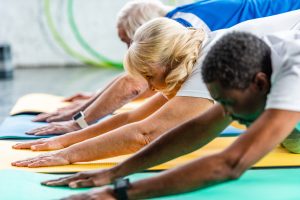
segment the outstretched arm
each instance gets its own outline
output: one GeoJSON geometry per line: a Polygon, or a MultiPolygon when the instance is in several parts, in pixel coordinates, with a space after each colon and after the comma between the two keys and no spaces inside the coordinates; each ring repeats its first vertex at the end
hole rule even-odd
{"type": "Polygon", "coordinates": [[[68,153],[71,163],[106,158],[126,154],[133,153],[145,146],[168,130],[194,117],[207,109],[211,105],[210,101],[206,99],[187,97],[176,97],[171,100],[156,112],[147,118],[143,120],[127,125],[103,135],[73,146],[66,150],[68,153]],[[81,153],[85,155],[80,155],[81,153]]]}
{"type": "Polygon", "coordinates": [[[31,149],[36,151],[47,150],[54,150],[64,148],[79,142],[98,136],[102,134],[113,130],[120,127],[143,119],[150,115],[157,110],[168,101],[162,94],[158,93],[147,101],[140,107],[132,111],[124,113],[118,114],[108,119],[93,125],[87,128],[69,133],[64,135],[52,138],[46,139],[42,139],[34,141],[22,143],[19,143],[13,146],[14,148],[19,149],[31,149]]]}
{"type": "MultiPolygon", "coordinates": [[[[143,120],[124,126],[97,137],[85,141],[71,146],[60,152],[54,156],[62,157],[68,160],[69,163],[88,161],[132,153],[137,151],[162,134],[166,131],[194,117],[208,108],[212,104],[210,100],[198,98],[186,97],[175,97],[157,111],[147,118],[143,120]]],[[[27,162],[31,165],[36,161],[31,160],[27,162]]],[[[40,166],[39,164],[34,166],[40,166]]]]}
{"type": "Polygon", "coordinates": [[[57,185],[69,185],[73,187],[94,186],[99,186],[113,182],[116,178],[140,171],[193,151],[204,145],[217,136],[231,121],[228,116],[224,116],[223,108],[219,105],[215,105],[207,111],[202,114],[197,113],[197,117],[171,130],[160,137],[125,161],[110,169],[106,170],[100,170],[93,172],[83,172],[58,180],[45,182],[45,184],[54,186],[57,185]]]}
{"type": "Polygon", "coordinates": [[[158,176],[133,183],[133,187],[129,191],[129,199],[140,199],[179,193],[186,192],[215,184],[240,177],[242,173],[268,153],[289,135],[293,130],[295,126],[300,119],[300,113],[298,112],[271,109],[266,111],[265,111],[253,125],[229,147],[223,152],[199,159],[192,162],[181,167],[166,171],[158,176]]]}
{"type": "Polygon", "coordinates": [[[114,112],[116,110],[148,90],[148,85],[146,81],[140,79],[136,79],[126,74],[125,74],[113,84],[112,84],[110,88],[105,91],[88,107],[84,110],[85,118],[88,123],[92,123],[94,121],[114,112]]]}
{"type": "MultiPolygon", "coordinates": [[[[117,80],[104,92],[100,95],[94,100],[90,100],[92,101],[91,105],[87,107],[84,111],[85,116],[85,120],[90,124],[99,119],[113,112],[148,89],[147,83],[139,79],[135,79],[128,75],[124,75],[124,76],[117,80]]],[[[28,134],[39,135],[46,135],[55,133],[58,134],[66,133],[78,130],[80,129],[78,125],[72,120],[65,122],[60,122],[52,123],[46,127],[38,128],[28,132],[28,134]]]]}
{"type": "MultiPolygon", "coordinates": [[[[271,109],[264,112],[254,124],[230,146],[222,152],[195,160],[189,163],[164,172],[157,176],[142,180],[133,183],[127,192],[129,199],[143,199],[192,191],[230,180],[239,178],[242,173],[259,160],[269,152],[293,131],[294,127],[300,119],[300,113],[298,112],[271,109]]],[[[111,182],[112,178],[108,170],[104,170],[96,175],[92,173],[84,173],[57,180],[43,182],[47,185],[68,185],[74,187],[84,187],[107,184],[111,182]]],[[[96,190],[86,193],[72,196],[66,199],[80,199],[90,197],[99,197],[114,198],[114,191],[110,188],[106,188],[102,190],[96,190]]],[[[139,152],[145,157],[151,146],[139,152]]],[[[189,147],[189,144],[184,145],[189,147]]]]}

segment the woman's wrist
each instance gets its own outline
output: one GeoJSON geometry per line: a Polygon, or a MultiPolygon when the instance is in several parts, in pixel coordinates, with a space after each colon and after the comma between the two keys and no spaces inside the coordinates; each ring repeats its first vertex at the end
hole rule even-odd
{"type": "Polygon", "coordinates": [[[64,149],[57,152],[56,151],[56,155],[64,159],[65,161],[66,159],[69,163],[70,164],[77,162],[80,162],[80,156],[81,158],[80,154],[79,156],[75,153],[71,150],[73,149],[67,148],[64,149]]]}
{"type": "Polygon", "coordinates": [[[74,131],[61,136],[59,136],[59,141],[65,148],[77,143],[81,142],[87,139],[90,139],[88,138],[87,138],[85,133],[86,129],[79,129],[81,130],[74,131]]]}
{"type": "Polygon", "coordinates": [[[66,135],[59,136],[53,139],[65,148],[70,146],[75,143],[72,141],[73,136],[71,135],[73,134],[64,134],[66,135]]]}

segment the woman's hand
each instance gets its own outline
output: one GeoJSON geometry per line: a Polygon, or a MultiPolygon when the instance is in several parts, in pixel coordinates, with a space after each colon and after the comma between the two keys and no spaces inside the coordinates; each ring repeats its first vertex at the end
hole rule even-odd
{"type": "Polygon", "coordinates": [[[64,200],[116,200],[116,198],[114,196],[113,189],[109,187],[105,187],[107,188],[99,189],[91,190],[91,191],[84,193],[70,196],[66,198],[61,199],[64,200]]]}
{"type": "Polygon", "coordinates": [[[68,160],[68,156],[61,151],[61,152],[50,153],[42,154],[36,157],[10,163],[13,165],[11,166],[22,167],[27,167],[32,168],[43,167],[54,166],[67,165],[72,163],[68,160]]]}
{"type": "Polygon", "coordinates": [[[47,126],[42,127],[34,129],[30,131],[26,132],[26,134],[31,135],[38,135],[36,136],[55,134],[62,134],[72,132],[80,129],[80,128],[77,123],[72,120],[68,121],[62,122],[55,122],[51,123],[47,126]]]}
{"type": "Polygon", "coordinates": [[[60,137],[56,137],[54,138],[41,139],[37,140],[28,142],[18,143],[12,146],[15,149],[30,149],[34,151],[42,151],[55,150],[62,149],[70,145],[66,144],[67,141],[65,141],[61,138],[60,137]]]}
{"type": "Polygon", "coordinates": [[[113,175],[114,174],[112,168],[109,169],[95,170],[90,171],[80,172],[70,176],[64,177],[59,179],[46,181],[42,182],[43,185],[50,186],[68,186],[72,188],[94,187],[96,187],[106,185],[112,183],[115,179],[113,175]]]}

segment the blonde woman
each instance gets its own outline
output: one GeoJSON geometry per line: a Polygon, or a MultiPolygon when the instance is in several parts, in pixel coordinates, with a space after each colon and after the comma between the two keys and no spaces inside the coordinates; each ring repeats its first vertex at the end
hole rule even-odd
{"type": "MultiPolygon", "coordinates": [[[[224,30],[207,35],[202,29],[197,30],[189,29],[172,20],[164,18],[158,18],[147,23],[138,30],[134,38],[133,42],[126,55],[125,60],[125,65],[127,70],[132,76],[146,79],[150,88],[160,91],[152,99],[139,109],[128,113],[118,115],[108,120],[92,126],[86,129],[55,138],[40,140],[16,145],[15,148],[30,148],[34,150],[49,150],[66,148],[60,151],[12,163],[16,166],[39,167],[43,166],[64,165],[72,163],[106,158],[114,156],[132,153],[140,149],[167,131],[200,114],[212,106],[211,98],[203,83],[200,78],[200,69],[203,56],[209,49],[212,44],[212,41],[219,37],[224,30]]],[[[245,30],[249,27],[255,32],[259,33],[263,32],[267,33],[279,30],[288,30],[294,28],[300,20],[300,11],[293,12],[272,17],[250,21],[244,23],[236,26],[231,30],[245,30]],[[271,28],[266,26],[274,21],[279,22],[278,25],[271,28]]]]}

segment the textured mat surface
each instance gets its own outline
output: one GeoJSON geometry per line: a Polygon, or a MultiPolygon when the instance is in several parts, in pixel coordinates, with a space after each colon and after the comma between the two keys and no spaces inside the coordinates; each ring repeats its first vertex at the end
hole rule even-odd
{"type": "MultiPolygon", "coordinates": [[[[129,155],[94,161],[93,162],[77,163],[70,165],[52,167],[30,168],[20,168],[11,166],[11,162],[37,156],[42,152],[35,152],[28,150],[15,150],[10,147],[17,142],[9,141],[0,141],[0,151],[5,153],[0,154],[0,169],[20,169],[29,171],[51,173],[67,173],[76,172],[95,169],[111,167],[122,161],[126,159],[129,155]]],[[[149,170],[162,170],[171,168],[188,162],[199,157],[208,155],[219,152],[225,148],[233,142],[237,138],[231,137],[219,137],[201,149],[194,152],[178,158],[155,167],[154,167],[149,170]]],[[[289,167],[300,166],[300,154],[294,154],[290,153],[281,147],[277,147],[270,153],[257,163],[253,166],[257,168],[266,167],[289,167]]]]}
{"type": "MultiPolygon", "coordinates": [[[[284,200],[298,200],[300,197],[299,191],[300,183],[300,169],[269,169],[267,170],[248,170],[239,180],[224,183],[200,190],[188,193],[178,195],[168,196],[159,199],[173,199],[177,200],[184,199],[188,199],[225,200],[233,200],[237,199],[250,200],[284,200]]],[[[72,189],[65,187],[48,187],[40,185],[41,180],[42,181],[54,179],[61,177],[63,175],[57,175],[43,174],[13,170],[0,170],[0,189],[1,199],[36,200],[48,200],[59,199],[66,196],[87,191],[90,189],[72,189]]],[[[158,173],[140,173],[129,176],[131,181],[139,180],[140,179],[150,177],[158,173]]]]}

